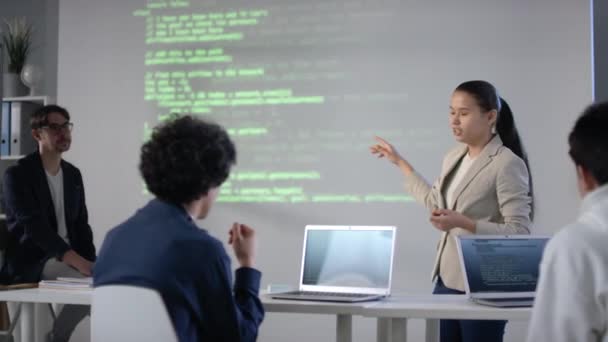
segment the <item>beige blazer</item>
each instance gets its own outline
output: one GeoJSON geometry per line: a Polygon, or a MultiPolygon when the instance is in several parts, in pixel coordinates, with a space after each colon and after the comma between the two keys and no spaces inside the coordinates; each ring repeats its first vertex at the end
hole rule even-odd
{"type": "MultiPolygon", "coordinates": [[[[406,189],[417,201],[423,203],[430,211],[435,207],[454,210],[476,221],[476,234],[529,234],[531,222],[531,202],[528,172],[525,162],[504,145],[497,134],[484,148],[475,160],[454,192],[454,205],[448,208],[444,196],[449,182],[461,159],[468,150],[463,144],[449,152],[444,159],[440,178],[431,186],[419,175],[415,173],[406,179],[406,189]]],[[[437,247],[437,253],[432,275],[433,281],[439,274],[445,285],[450,288],[464,291],[464,281],[457,250],[455,236],[462,234],[472,234],[463,228],[454,228],[443,233],[437,247]]]]}

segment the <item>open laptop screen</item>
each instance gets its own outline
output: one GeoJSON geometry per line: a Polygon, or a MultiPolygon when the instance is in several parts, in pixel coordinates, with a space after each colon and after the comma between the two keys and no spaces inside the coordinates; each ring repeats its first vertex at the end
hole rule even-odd
{"type": "Polygon", "coordinates": [[[549,238],[472,238],[460,237],[460,246],[470,293],[489,292],[535,292],[539,272],[539,268],[544,248],[549,238]]]}
{"type": "Polygon", "coordinates": [[[318,230],[310,229],[306,234],[302,280],[302,285],[311,285],[366,288],[390,288],[390,281],[394,230],[371,230],[357,229],[335,230],[330,229],[318,230]]]}

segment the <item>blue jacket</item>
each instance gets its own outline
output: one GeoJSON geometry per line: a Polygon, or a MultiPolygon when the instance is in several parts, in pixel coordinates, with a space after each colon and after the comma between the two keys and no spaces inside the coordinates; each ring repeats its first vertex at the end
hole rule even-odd
{"type": "Polygon", "coordinates": [[[84,187],[80,171],[73,165],[65,161],[61,161],[63,176],[65,217],[69,244],[59,236],[54,206],[41,158],[37,151],[19,160],[17,164],[7,169],[3,178],[3,203],[7,218],[8,235],[6,241],[5,259],[0,276],[3,283],[39,282],[45,262],[52,257],[61,258],[70,248],[89,261],[95,261],[95,249],[91,227],[88,223],[88,216],[85,200],[84,187]]]}
{"type": "Polygon", "coordinates": [[[161,294],[180,341],[256,341],[258,328],[264,318],[264,311],[258,296],[261,272],[250,268],[238,268],[233,286],[229,259],[221,242],[197,227],[183,208],[156,199],[151,201],[126,221],[109,232],[101,248],[93,273],[95,287],[113,284],[141,286],[154,289],[161,294]]]}

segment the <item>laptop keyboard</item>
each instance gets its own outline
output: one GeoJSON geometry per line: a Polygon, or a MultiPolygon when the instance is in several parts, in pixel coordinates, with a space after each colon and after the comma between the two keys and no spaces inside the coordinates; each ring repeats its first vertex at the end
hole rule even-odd
{"type": "Polygon", "coordinates": [[[361,298],[365,297],[370,296],[370,294],[348,293],[340,293],[328,292],[306,291],[296,291],[298,292],[289,293],[290,295],[301,296],[327,296],[334,297],[355,298],[361,298]]]}
{"type": "Polygon", "coordinates": [[[524,301],[534,301],[535,298],[533,297],[517,297],[515,298],[484,298],[483,300],[495,302],[505,302],[524,301]]]}

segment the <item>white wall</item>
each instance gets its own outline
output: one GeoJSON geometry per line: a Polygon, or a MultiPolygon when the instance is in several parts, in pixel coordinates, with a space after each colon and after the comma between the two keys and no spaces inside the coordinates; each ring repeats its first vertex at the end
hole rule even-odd
{"type": "MultiPolygon", "coordinates": [[[[463,1],[457,12],[442,10],[459,6],[447,1],[412,1],[412,15],[424,18],[439,30],[465,30],[462,36],[453,36],[450,46],[434,45],[432,41],[412,41],[412,51],[430,46],[438,62],[412,66],[426,76],[420,90],[432,99],[420,111],[419,116],[447,116],[449,92],[459,81],[481,77],[493,81],[511,103],[523,139],[529,154],[535,185],[537,211],[534,232],[551,234],[576,216],[578,203],[572,167],[567,157],[566,136],[574,120],[583,107],[591,101],[590,26],[590,5],[588,1],[554,0],[517,0],[506,6],[502,1],[483,1],[484,6],[496,6],[495,18],[484,13],[478,20],[462,20],[463,16],[474,17],[480,1],[463,1]],[[463,45],[477,47],[462,52],[456,47],[463,45]],[[507,51],[499,49],[504,43],[513,48],[507,51]],[[496,36],[496,41],[479,39],[496,36]]],[[[147,110],[142,100],[141,47],[126,39],[132,32],[130,8],[119,10],[122,0],[106,1],[62,0],[60,4],[58,78],[58,102],[71,110],[75,123],[73,150],[65,157],[80,167],[83,172],[90,216],[97,245],[101,243],[107,230],[123,220],[147,200],[141,194],[141,182],[137,173],[138,150],[141,139],[141,112],[147,110]]],[[[225,240],[230,223],[234,220],[243,220],[257,228],[259,240],[258,266],[264,272],[263,285],[270,283],[295,284],[298,278],[303,226],[308,223],[397,224],[399,228],[393,288],[397,292],[431,292],[429,277],[438,233],[429,226],[426,209],[413,205],[364,206],[345,211],[343,206],[294,208],[277,211],[276,207],[259,204],[245,205],[217,205],[209,218],[202,224],[217,236],[225,240]]],[[[259,341],[290,341],[331,340],[334,335],[334,321],[331,316],[283,315],[269,313],[263,325],[259,341]]],[[[361,177],[360,182],[380,181],[401,186],[399,174],[388,165],[370,159],[369,166],[380,175],[373,180],[361,177]]],[[[419,157],[412,161],[431,180],[437,176],[442,155],[438,153],[419,157]]],[[[354,324],[355,341],[369,341],[375,337],[374,320],[356,318],[354,324]]],[[[506,341],[521,341],[525,333],[525,323],[509,323],[506,341]]],[[[408,333],[412,341],[422,341],[423,324],[413,320],[408,333]]],[[[437,137],[442,151],[451,145],[446,123],[445,135],[437,137]]],[[[403,145],[401,150],[407,155],[416,153],[411,146],[403,145]]],[[[357,172],[355,166],[344,166],[350,172],[357,172]]]]}

